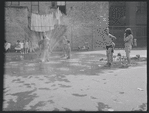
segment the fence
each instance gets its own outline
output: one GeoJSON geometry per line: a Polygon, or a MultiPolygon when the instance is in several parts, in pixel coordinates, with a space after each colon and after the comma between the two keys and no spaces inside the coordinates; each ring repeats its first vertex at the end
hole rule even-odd
{"type": "MultiPolygon", "coordinates": [[[[71,29],[71,46],[72,50],[76,50],[79,46],[84,46],[87,41],[89,45],[89,49],[90,48],[89,50],[97,50],[103,49],[103,44],[102,37],[98,34],[96,29],[95,27],[90,25],[91,26],[87,25],[82,25],[84,26],[72,26],[71,29]]],[[[129,26],[130,29],[131,27],[133,34],[134,38],[137,39],[137,47],[139,48],[148,46],[147,45],[147,26],[141,26],[137,27],[129,26]]],[[[116,41],[115,39],[116,48],[124,48],[124,43],[123,38],[125,29],[129,27],[127,26],[110,26],[109,29],[111,34],[117,37],[116,41]]]]}
{"type": "Polygon", "coordinates": [[[137,39],[137,46],[138,48],[142,47],[146,47],[147,45],[147,26],[137,26],[139,27],[128,26],[122,27],[124,26],[111,26],[110,28],[109,26],[110,32],[110,33],[116,36],[117,38],[116,42],[115,40],[116,46],[116,48],[123,48],[124,46],[123,38],[125,29],[129,27],[130,28],[132,29],[133,35],[134,38],[137,39]]]}
{"type": "Polygon", "coordinates": [[[86,42],[87,44],[88,42],[89,50],[93,50],[93,26],[84,26],[81,25],[77,26],[72,26],[71,28],[71,32],[70,30],[71,34],[70,37],[71,35],[71,46],[72,50],[77,50],[79,46],[80,47],[81,47],[85,46],[86,42]]]}

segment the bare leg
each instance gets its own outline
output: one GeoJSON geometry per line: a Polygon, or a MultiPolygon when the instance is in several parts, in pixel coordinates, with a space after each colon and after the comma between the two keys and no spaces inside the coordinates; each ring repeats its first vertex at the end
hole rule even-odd
{"type": "Polygon", "coordinates": [[[113,57],[112,52],[112,48],[109,48],[108,51],[109,62],[109,66],[111,66],[113,60],[112,59],[112,55],[113,57]]]}
{"type": "Polygon", "coordinates": [[[111,57],[110,55],[111,61],[112,64],[113,62],[113,52],[111,50],[111,57]]]}
{"type": "Polygon", "coordinates": [[[128,64],[130,64],[130,51],[128,50],[126,50],[126,55],[128,64]]]}
{"type": "Polygon", "coordinates": [[[25,48],[25,54],[27,54],[27,48],[25,48]]]}
{"type": "Polygon", "coordinates": [[[71,51],[68,47],[67,54],[67,59],[71,58],[70,57],[70,51],[71,51]]]}
{"type": "Polygon", "coordinates": [[[63,48],[63,52],[65,58],[66,56],[66,48],[64,44],[63,48]]]}
{"type": "Polygon", "coordinates": [[[127,56],[127,59],[129,65],[130,63],[130,51],[127,56]]]}
{"type": "Polygon", "coordinates": [[[106,50],[107,62],[107,66],[109,63],[109,54],[108,50],[106,50]]]}
{"type": "Polygon", "coordinates": [[[45,55],[46,59],[44,60],[49,61],[49,52],[47,48],[46,53],[46,57],[45,55]]]}
{"type": "Polygon", "coordinates": [[[41,57],[42,62],[45,62],[46,53],[45,49],[43,52],[42,59],[41,57]]]}

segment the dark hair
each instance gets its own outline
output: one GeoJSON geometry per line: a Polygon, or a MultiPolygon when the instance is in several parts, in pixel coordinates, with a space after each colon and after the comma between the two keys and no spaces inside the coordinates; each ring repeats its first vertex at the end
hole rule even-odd
{"type": "Polygon", "coordinates": [[[67,43],[70,43],[69,39],[68,41],[67,39],[67,43]]]}
{"type": "Polygon", "coordinates": [[[131,34],[132,34],[132,32],[131,28],[127,28],[125,31],[126,35],[126,37],[131,34]]]}
{"type": "Polygon", "coordinates": [[[106,34],[109,34],[109,28],[105,28],[104,31],[106,34]]]}

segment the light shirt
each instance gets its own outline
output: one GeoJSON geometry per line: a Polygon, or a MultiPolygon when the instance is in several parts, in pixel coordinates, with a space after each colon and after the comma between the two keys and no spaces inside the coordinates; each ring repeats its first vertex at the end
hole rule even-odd
{"type": "Polygon", "coordinates": [[[21,41],[20,43],[20,48],[23,48],[23,44],[24,45],[21,41]]]}
{"type": "Polygon", "coordinates": [[[105,45],[108,46],[112,45],[113,47],[114,44],[112,40],[112,39],[116,39],[116,37],[110,34],[105,38],[105,45]]]}
{"type": "Polygon", "coordinates": [[[25,47],[28,47],[29,43],[28,45],[28,42],[25,42],[25,47]]]}
{"type": "Polygon", "coordinates": [[[133,35],[131,34],[126,37],[124,37],[125,46],[132,46],[133,40],[133,35]]]}

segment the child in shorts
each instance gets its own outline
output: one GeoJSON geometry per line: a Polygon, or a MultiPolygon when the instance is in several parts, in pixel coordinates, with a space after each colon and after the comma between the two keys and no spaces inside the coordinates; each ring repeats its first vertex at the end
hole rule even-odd
{"type": "Polygon", "coordinates": [[[71,41],[67,40],[67,44],[66,47],[67,45],[66,50],[67,59],[70,59],[70,55],[71,49],[70,42],[71,41]]]}
{"type": "Polygon", "coordinates": [[[124,35],[125,49],[126,56],[128,64],[130,64],[130,54],[132,47],[133,43],[133,39],[132,30],[129,28],[128,27],[125,31],[124,35]]]}
{"type": "Polygon", "coordinates": [[[106,42],[104,42],[106,46],[106,52],[107,60],[107,64],[105,65],[110,66],[111,66],[113,62],[113,56],[115,45],[115,43],[113,41],[117,38],[109,33],[109,29],[107,28],[106,27],[105,34],[106,36],[104,40],[106,42]]]}

